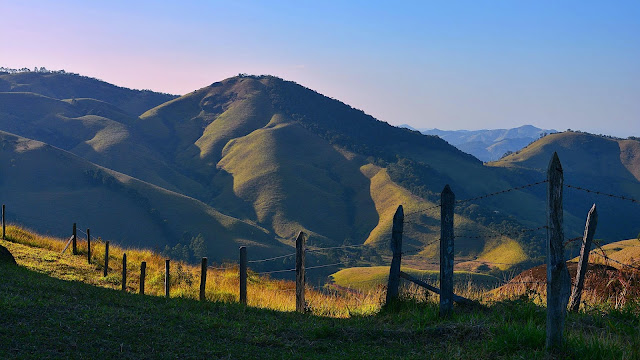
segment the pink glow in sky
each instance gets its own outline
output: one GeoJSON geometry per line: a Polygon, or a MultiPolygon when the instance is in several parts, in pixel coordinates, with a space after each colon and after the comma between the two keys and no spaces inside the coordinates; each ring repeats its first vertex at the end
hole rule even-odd
{"type": "Polygon", "coordinates": [[[43,66],[92,76],[120,86],[183,94],[240,73],[277,75],[349,104],[393,125],[407,123],[417,128],[468,129],[516,127],[525,124],[561,130],[569,128],[621,136],[640,135],[640,5],[634,1],[585,1],[451,2],[403,2],[399,5],[374,1],[327,1],[310,3],[287,1],[187,1],[181,2],[129,1],[2,1],[3,20],[0,24],[0,66],[15,68],[43,66]]]}

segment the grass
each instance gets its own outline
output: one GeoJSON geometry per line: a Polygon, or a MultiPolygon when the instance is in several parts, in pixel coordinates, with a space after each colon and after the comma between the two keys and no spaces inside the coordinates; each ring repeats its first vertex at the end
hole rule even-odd
{"type": "Polygon", "coordinates": [[[376,306],[368,311],[341,314],[325,310],[340,308],[356,310],[348,293],[336,293],[333,297],[309,291],[311,314],[293,313],[286,303],[293,295],[279,297],[277,290],[291,289],[292,283],[251,275],[248,307],[237,303],[237,269],[210,270],[211,286],[207,288],[207,302],[199,302],[192,298],[196,294],[187,280],[195,269],[182,263],[182,276],[176,273],[171,298],[135,294],[135,275],[139,260],[147,260],[150,281],[146,284],[150,293],[156,294],[158,285],[151,279],[164,260],[149,251],[113,247],[114,260],[119,259],[125,249],[132,267],[128,292],[118,291],[118,261],[112,261],[112,276],[102,277],[99,249],[91,265],[87,264],[83,244],[79,243],[81,255],[60,254],[65,240],[39,236],[15,226],[8,226],[9,241],[0,242],[13,253],[20,267],[0,265],[2,276],[0,283],[0,354],[12,358],[36,359],[41,358],[143,359],[252,358],[272,359],[293,358],[315,359],[346,358],[353,359],[426,358],[470,359],[640,359],[640,308],[636,302],[619,309],[601,309],[569,315],[566,322],[566,344],[557,352],[549,356],[544,349],[546,310],[525,296],[472,309],[456,306],[451,317],[441,318],[435,301],[407,297],[388,308],[376,306]],[[260,300],[268,309],[258,307],[260,300]]]}

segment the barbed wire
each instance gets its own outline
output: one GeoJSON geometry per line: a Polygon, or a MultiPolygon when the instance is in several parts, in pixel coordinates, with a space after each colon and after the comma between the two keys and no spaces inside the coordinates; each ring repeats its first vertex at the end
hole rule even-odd
{"type": "Polygon", "coordinates": [[[438,205],[435,205],[420,209],[409,212],[404,214],[405,219],[406,217],[420,213],[426,212],[437,208],[441,207],[441,204],[436,204],[438,205]]]}
{"type": "Polygon", "coordinates": [[[347,263],[345,262],[341,262],[337,263],[329,264],[313,266],[309,267],[305,267],[305,270],[309,270],[322,268],[334,266],[341,265],[347,265],[347,263]]]}
{"type": "Polygon", "coordinates": [[[292,253],[284,255],[283,255],[270,258],[261,259],[253,260],[248,260],[247,263],[258,263],[263,262],[272,261],[284,258],[290,257],[296,255],[296,253],[292,253]]]}
{"type": "Polygon", "coordinates": [[[540,181],[528,184],[507,189],[491,193],[489,193],[484,195],[471,198],[459,200],[456,200],[456,203],[459,204],[473,201],[483,199],[494,196],[514,191],[520,190],[531,187],[548,182],[548,180],[542,180],[544,181],[540,181]]]}
{"type": "Polygon", "coordinates": [[[319,248],[307,248],[306,247],[305,252],[309,253],[310,252],[319,252],[327,250],[341,249],[352,248],[357,248],[367,246],[366,244],[360,244],[358,245],[347,245],[331,247],[319,248]]]}
{"type": "Polygon", "coordinates": [[[581,187],[568,184],[564,184],[565,187],[590,193],[594,193],[595,194],[609,197],[614,198],[630,201],[634,203],[640,203],[640,201],[634,198],[625,196],[606,193],[581,187]]]}
{"type": "Polygon", "coordinates": [[[491,235],[472,235],[474,236],[466,235],[455,235],[454,238],[478,239],[491,238],[496,238],[504,236],[509,237],[515,235],[519,235],[523,233],[532,232],[538,231],[542,229],[546,229],[547,227],[546,225],[540,226],[536,228],[523,229],[521,230],[511,232],[503,233],[488,228],[497,234],[491,235]]]}
{"type": "Polygon", "coordinates": [[[264,275],[276,273],[280,273],[296,271],[296,269],[294,268],[292,269],[278,270],[262,272],[258,272],[257,275],[264,275]]]}

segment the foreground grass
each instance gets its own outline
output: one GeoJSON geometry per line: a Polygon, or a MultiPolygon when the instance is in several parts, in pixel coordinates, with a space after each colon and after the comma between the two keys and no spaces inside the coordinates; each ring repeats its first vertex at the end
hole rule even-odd
{"type": "MultiPolygon", "coordinates": [[[[0,284],[0,355],[9,358],[65,358],[186,359],[207,358],[318,359],[339,358],[362,359],[400,358],[413,359],[435,358],[458,359],[544,359],[545,310],[529,301],[512,301],[499,303],[482,310],[456,308],[453,316],[446,319],[439,318],[436,304],[405,301],[395,305],[395,311],[384,310],[376,315],[341,319],[246,307],[235,303],[201,302],[184,298],[165,299],[160,297],[139,295],[92,286],[76,281],[63,281],[25,268],[0,265],[2,280],[0,284]]],[[[564,349],[552,358],[562,359],[640,359],[639,318],[630,311],[620,311],[607,314],[583,314],[570,316],[567,322],[568,341],[564,349]]]]}

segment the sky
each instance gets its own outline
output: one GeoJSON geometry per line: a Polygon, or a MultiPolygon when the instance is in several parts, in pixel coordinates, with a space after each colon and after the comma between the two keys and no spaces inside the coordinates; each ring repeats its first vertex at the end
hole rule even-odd
{"type": "Polygon", "coordinates": [[[0,66],[12,68],[35,67],[68,71],[97,78],[121,86],[179,94],[184,94],[240,73],[273,75],[294,81],[394,125],[408,124],[415,128],[463,129],[508,128],[529,124],[548,129],[574,129],[623,137],[640,135],[640,1],[477,0],[465,1],[242,1],[62,1],[0,0],[0,66]]]}

